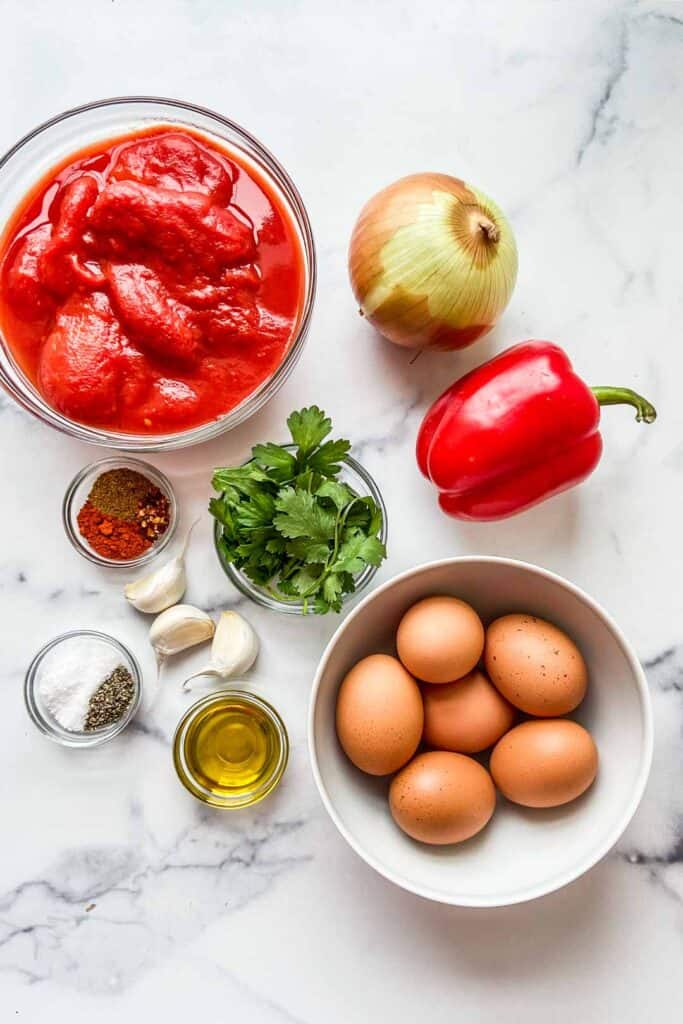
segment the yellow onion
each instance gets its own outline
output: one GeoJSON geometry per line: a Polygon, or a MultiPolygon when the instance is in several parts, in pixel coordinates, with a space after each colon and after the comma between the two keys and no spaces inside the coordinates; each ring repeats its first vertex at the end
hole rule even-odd
{"type": "Polygon", "coordinates": [[[410,348],[460,349],[487,333],[502,314],[512,294],[517,274],[517,250],[511,227],[498,207],[485,194],[448,174],[422,173],[404,177],[375,195],[363,208],[354,229],[349,249],[349,268],[352,286],[362,314],[391,342],[410,348]]]}

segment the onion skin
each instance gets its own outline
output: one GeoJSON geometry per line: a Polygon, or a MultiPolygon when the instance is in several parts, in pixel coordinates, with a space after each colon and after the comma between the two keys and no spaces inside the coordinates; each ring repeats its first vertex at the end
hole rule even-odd
{"type": "Polygon", "coordinates": [[[511,228],[499,208],[487,196],[456,178],[438,173],[422,173],[404,177],[372,197],[359,214],[349,247],[349,270],[352,287],[362,315],[387,339],[406,348],[452,350],[466,347],[487,333],[500,317],[512,294],[517,274],[517,250],[511,228]]]}

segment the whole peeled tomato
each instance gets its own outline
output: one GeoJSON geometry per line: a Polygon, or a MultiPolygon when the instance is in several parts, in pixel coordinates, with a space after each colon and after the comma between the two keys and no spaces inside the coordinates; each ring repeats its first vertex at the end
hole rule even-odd
{"type": "Polygon", "coordinates": [[[559,806],[574,800],[588,789],[595,779],[598,766],[597,748],[589,732],[579,724],[569,719],[544,719],[524,722],[508,732],[498,743],[492,753],[489,767],[497,787],[512,802],[532,808],[546,808],[559,806]]]}
{"type": "Polygon", "coordinates": [[[396,658],[383,654],[374,654],[363,659],[350,670],[341,684],[336,704],[336,730],[342,748],[353,764],[366,773],[379,776],[389,774],[399,769],[412,757],[420,742],[424,720],[422,699],[417,683],[396,658]]]}
{"type": "Polygon", "coordinates": [[[349,252],[349,270],[352,287],[361,312],[386,339],[408,348],[453,350],[467,347],[492,328],[509,302],[517,277],[517,252],[513,233],[501,210],[483,193],[455,177],[437,173],[419,173],[402,178],[373,196],[361,211],[353,231],[349,252]]]}
{"type": "Polygon", "coordinates": [[[98,423],[117,413],[121,386],[121,363],[123,340],[121,332],[106,295],[97,292],[92,295],[76,295],[67,299],[57,313],[40,355],[38,374],[40,386],[49,403],[66,416],[80,421],[98,423]]]}
{"type": "Polygon", "coordinates": [[[551,623],[531,615],[510,614],[493,621],[487,629],[484,656],[486,671],[494,685],[511,704],[530,715],[541,717],[559,717],[575,709],[584,698],[587,686],[587,669],[583,656],[574,642],[561,630],[551,623]]]}
{"type": "Polygon", "coordinates": [[[428,746],[467,754],[480,752],[491,746],[514,725],[517,713],[490,682],[483,672],[476,669],[458,681],[442,684],[422,684],[422,691],[425,717],[423,739],[428,746]]]}
{"type": "Polygon", "coordinates": [[[444,751],[431,751],[417,756],[395,776],[390,786],[389,799],[391,813],[397,825],[412,838],[431,845],[442,845],[458,843],[470,838],[482,830],[490,819],[495,808],[495,789],[488,772],[476,761],[461,754],[444,751]]]}
{"type": "Polygon", "coordinates": [[[419,600],[403,616],[398,627],[396,642],[399,657],[410,673],[426,683],[446,683],[462,677],[472,670],[481,656],[484,645],[484,627],[478,615],[471,606],[458,598],[445,595],[437,595],[419,600]]]}

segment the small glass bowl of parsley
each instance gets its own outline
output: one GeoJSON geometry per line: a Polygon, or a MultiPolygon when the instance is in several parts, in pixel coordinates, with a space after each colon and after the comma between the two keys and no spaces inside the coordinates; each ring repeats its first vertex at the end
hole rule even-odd
{"type": "Polygon", "coordinates": [[[219,560],[228,578],[240,592],[265,608],[293,614],[340,612],[343,604],[369,585],[386,555],[387,519],[385,504],[373,478],[349,453],[351,445],[344,439],[326,440],[332,429],[332,423],[316,405],[290,414],[288,422],[292,443],[255,445],[250,459],[241,466],[215,470],[212,485],[219,495],[210,501],[210,512],[215,517],[214,538],[219,560]]]}

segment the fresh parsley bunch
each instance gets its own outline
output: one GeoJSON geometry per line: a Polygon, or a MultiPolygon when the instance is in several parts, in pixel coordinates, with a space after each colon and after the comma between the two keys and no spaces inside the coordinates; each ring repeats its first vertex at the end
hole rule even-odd
{"type": "Polygon", "coordinates": [[[382,528],[382,512],[372,497],[361,497],[338,478],[351,444],[346,440],[325,440],[332,431],[332,422],[316,405],[293,412],[287,420],[293,443],[289,446],[267,443],[254,446],[251,460],[241,467],[216,469],[212,483],[219,496],[211,499],[209,510],[222,526],[219,544],[224,557],[279,600],[302,601],[305,610],[322,614],[341,610],[343,595],[355,591],[354,578],[368,565],[379,566],[387,554],[379,535],[382,528]]]}

